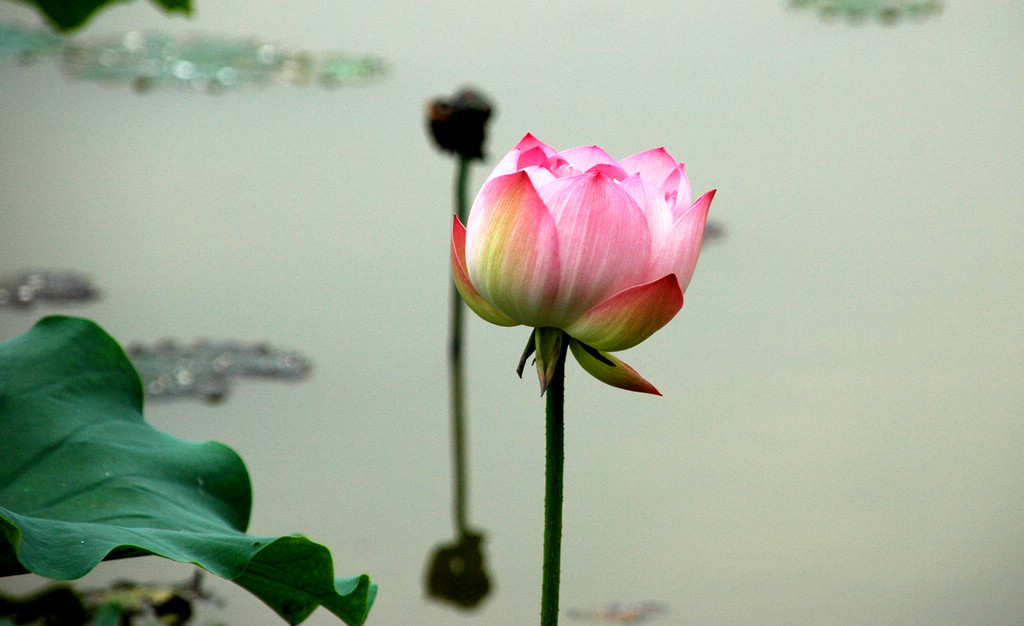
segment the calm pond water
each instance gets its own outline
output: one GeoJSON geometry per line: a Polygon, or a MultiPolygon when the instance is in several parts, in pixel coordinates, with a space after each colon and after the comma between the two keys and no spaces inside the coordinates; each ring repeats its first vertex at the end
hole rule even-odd
{"type": "MultiPolygon", "coordinates": [[[[618,158],[661,145],[685,162],[696,195],[717,187],[711,217],[726,228],[726,237],[706,246],[680,316],[650,340],[622,355],[665,394],[647,398],[602,386],[571,364],[567,380],[566,485],[562,596],[565,609],[649,600],[667,607],[653,624],[1003,624],[1024,623],[1024,290],[1024,149],[1024,14],[1016,3],[947,2],[942,15],[900,24],[826,22],[779,1],[698,3],[520,2],[503,7],[473,3],[197,2],[194,19],[169,18],[142,2],[104,12],[81,33],[84,38],[141,29],[265,36],[311,50],[380,54],[390,65],[384,81],[333,90],[272,86],[218,94],[155,90],[145,94],[64,79],[55,62],[0,68],[0,269],[75,268],[92,276],[104,299],[85,307],[0,311],[0,340],[21,334],[46,312],[69,312],[93,318],[121,342],[203,338],[266,341],[301,351],[315,363],[311,378],[300,383],[239,384],[221,406],[184,402],[149,406],[147,420],[182,438],[222,440],[244,456],[256,491],[251,532],[267,535],[301,532],[332,549],[339,575],[369,573],[381,588],[370,624],[535,624],[539,608],[543,482],[543,404],[534,381],[513,373],[528,331],[468,322],[470,521],[488,535],[485,549],[495,590],[477,611],[463,613],[426,599],[422,584],[428,550],[451,535],[445,359],[452,162],[432,149],[424,134],[423,102],[468,83],[485,90],[498,104],[488,144],[491,165],[527,131],[557,148],[596,143],[618,158]]],[[[117,577],[178,581],[192,569],[153,558],[101,566],[81,583],[91,587],[117,577]]],[[[228,582],[208,580],[227,607],[206,616],[234,624],[275,623],[270,610],[228,582]]],[[[38,22],[24,6],[4,3],[0,18],[38,22]]],[[[35,581],[24,577],[0,581],[3,590],[27,590],[35,581]]],[[[473,170],[474,191],[489,171],[486,164],[473,170]]],[[[321,610],[307,624],[338,623],[321,610]]]]}

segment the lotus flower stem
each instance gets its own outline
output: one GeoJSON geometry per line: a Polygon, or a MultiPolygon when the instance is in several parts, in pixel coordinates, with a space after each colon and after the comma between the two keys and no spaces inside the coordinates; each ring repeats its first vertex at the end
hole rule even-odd
{"type": "Polygon", "coordinates": [[[568,340],[562,342],[553,376],[546,390],[546,467],[545,510],[541,626],[557,626],[559,612],[560,556],[562,529],[563,479],[564,469],[564,367],[568,345],[568,340]]]}
{"type": "MultiPolygon", "coordinates": [[[[458,537],[465,537],[468,531],[466,508],[466,492],[467,488],[466,469],[464,419],[464,393],[462,347],[464,305],[458,292],[453,285],[450,319],[449,356],[450,400],[453,476],[453,515],[458,537]]],[[[471,159],[459,156],[454,193],[457,214],[464,221],[468,212],[467,199],[468,174],[471,159]]]]}

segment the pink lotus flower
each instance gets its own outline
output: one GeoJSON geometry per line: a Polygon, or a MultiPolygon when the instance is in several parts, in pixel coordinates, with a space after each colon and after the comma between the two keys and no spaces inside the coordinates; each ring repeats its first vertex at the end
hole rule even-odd
{"type": "Polygon", "coordinates": [[[451,253],[455,283],[466,304],[484,320],[503,326],[527,325],[535,328],[538,373],[544,390],[550,371],[549,352],[564,332],[569,338],[569,346],[582,367],[601,381],[625,389],[658,394],[657,390],[634,370],[609,354],[639,344],[671,320],[682,307],[684,293],[696,266],[713,189],[691,204],[690,185],[683,168],[661,147],[617,161],[597,146],[584,146],[558,152],[528,134],[496,166],[483,185],[471,209],[466,226],[454,218],[451,253]]]}

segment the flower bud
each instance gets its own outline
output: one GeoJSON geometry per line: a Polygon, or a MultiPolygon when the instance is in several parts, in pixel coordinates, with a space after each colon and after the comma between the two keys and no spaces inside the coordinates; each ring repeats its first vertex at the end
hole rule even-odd
{"type": "MultiPolygon", "coordinates": [[[[695,270],[713,190],[691,203],[689,182],[682,166],[661,147],[617,161],[595,145],[558,152],[528,134],[501,160],[484,183],[472,207],[465,226],[456,217],[453,222],[452,263],[456,286],[468,306],[485,320],[502,326],[527,325],[538,329],[557,329],[569,336],[571,351],[587,372],[613,386],[653,393],[657,391],[633,370],[608,353],[638,345],[671,320],[683,305],[683,294],[695,270]]],[[[551,363],[537,361],[543,387],[551,363]]],[[[547,330],[536,337],[551,336],[547,330]]]]}

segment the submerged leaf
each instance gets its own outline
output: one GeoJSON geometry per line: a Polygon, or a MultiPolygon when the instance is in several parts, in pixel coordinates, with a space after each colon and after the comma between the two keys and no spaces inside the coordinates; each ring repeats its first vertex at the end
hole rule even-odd
{"type": "Polygon", "coordinates": [[[251,488],[243,461],[229,448],[216,442],[190,443],[153,429],[142,420],[142,390],[139,378],[120,346],[93,322],[67,317],[47,317],[26,334],[0,345],[0,533],[0,575],[30,573],[61,580],[82,577],[103,560],[153,553],[179,562],[192,562],[251,591],[291,624],[301,623],[320,603],[351,625],[363,624],[377,590],[367,576],[335,579],[329,550],[301,536],[259,537],[245,534],[251,507],[251,488]]]}

